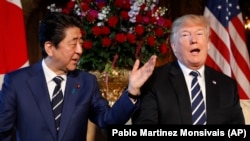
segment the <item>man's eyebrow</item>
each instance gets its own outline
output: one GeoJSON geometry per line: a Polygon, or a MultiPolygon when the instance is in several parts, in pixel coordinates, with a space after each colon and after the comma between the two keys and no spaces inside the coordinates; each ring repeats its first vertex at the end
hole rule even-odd
{"type": "Polygon", "coordinates": [[[73,41],[77,41],[78,39],[78,37],[73,37],[70,41],[70,42],[73,41]]]}

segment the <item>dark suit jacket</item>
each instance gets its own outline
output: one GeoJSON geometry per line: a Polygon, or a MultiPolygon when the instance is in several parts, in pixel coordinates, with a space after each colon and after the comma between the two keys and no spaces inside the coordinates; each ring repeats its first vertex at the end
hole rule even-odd
{"type": "Polygon", "coordinates": [[[111,110],[107,102],[101,95],[95,76],[85,72],[77,70],[68,74],[67,79],[62,114],[60,128],[57,138],[57,136],[49,94],[41,62],[27,68],[21,69],[5,75],[5,79],[0,96],[0,141],[10,141],[11,129],[16,128],[17,141],[82,141],[86,140],[86,134],[88,119],[89,119],[101,127],[105,127],[110,124],[125,124],[127,120],[131,117],[132,112],[136,109],[136,105],[132,103],[127,94],[123,94],[117,102],[113,106],[111,110]]]}
{"type": "MultiPolygon", "coordinates": [[[[192,124],[191,105],[188,89],[186,85],[185,79],[181,69],[176,61],[165,65],[155,69],[154,73],[141,89],[141,101],[140,107],[137,111],[132,118],[132,124],[192,124]]],[[[236,82],[233,79],[206,66],[205,69],[206,100],[207,120],[207,124],[244,124],[244,118],[242,110],[240,106],[239,99],[237,92],[236,82]]]]}

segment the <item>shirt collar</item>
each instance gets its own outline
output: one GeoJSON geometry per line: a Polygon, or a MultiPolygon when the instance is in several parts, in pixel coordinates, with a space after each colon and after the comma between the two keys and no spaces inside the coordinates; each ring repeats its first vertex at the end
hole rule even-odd
{"type": "MultiPolygon", "coordinates": [[[[46,64],[44,58],[42,61],[42,67],[45,75],[46,81],[47,83],[51,81],[52,81],[53,78],[57,76],[57,74],[52,71],[46,64]]],[[[64,78],[65,81],[66,79],[66,75],[59,75],[64,78]]]]}
{"type": "Polygon", "coordinates": [[[179,65],[182,70],[184,74],[184,75],[188,76],[191,71],[198,71],[200,75],[199,76],[203,78],[204,78],[204,67],[205,69],[204,64],[200,69],[196,70],[192,70],[188,68],[178,60],[179,65]]]}

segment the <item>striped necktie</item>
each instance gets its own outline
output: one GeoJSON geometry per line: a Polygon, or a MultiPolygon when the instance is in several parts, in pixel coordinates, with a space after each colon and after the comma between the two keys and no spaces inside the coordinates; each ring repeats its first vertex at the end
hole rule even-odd
{"type": "Polygon", "coordinates": [[[52,107],[54,115],[56,126],[57,131],[59,131],[59,128],[61,115],[63,100],[63,95],[61,87],[61,83],[63,80],[63,78],[59,76],[55,76],[57,77],[53,78],[53,80],[56,84],[56,86],[53,93],[52,100],[52,107]]]}
{"type": "Polygon", "coordinates": [[[191,86],[191,91],[192,99],[191,103],[192,111],[192,117],[193,125],[205,125],[206,123],[206,118],[205,105],[204,100],[200,86],[198,82],[198,78],[199,72],[195,71],[193,71],[189,74],[193,76],[193,78],[191,86]]]}

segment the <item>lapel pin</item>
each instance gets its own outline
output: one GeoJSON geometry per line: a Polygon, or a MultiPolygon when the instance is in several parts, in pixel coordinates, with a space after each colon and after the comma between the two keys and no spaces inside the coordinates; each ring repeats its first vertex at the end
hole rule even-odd
{"type": "Polygon", "coordinates": [[[212,83],[215,84],[216,84],[216,81],[213,80],[212,83]]]}
{"type": "Polygon", "coordinates": [[[80,84],[77,84],[76,87],[76,89],[79,89],[80,88],[80,84]]]}
{"type": "Polygon", "coordinates": [[[76,89],[74,88],[73,88],[71,93],[74,94],[76,89]]]}
{"type": "Polygon", "coordinates": [[[76,84],[75,88],[73,88],[71,93],[74,94],[75,94],[76,89],[79,89],[80,88],[80,84],[76,84]]]}

